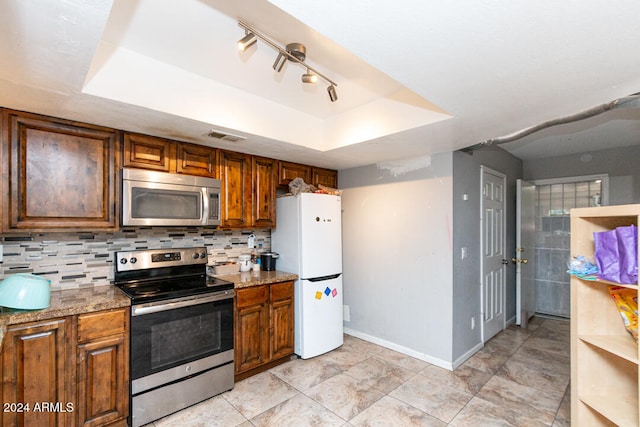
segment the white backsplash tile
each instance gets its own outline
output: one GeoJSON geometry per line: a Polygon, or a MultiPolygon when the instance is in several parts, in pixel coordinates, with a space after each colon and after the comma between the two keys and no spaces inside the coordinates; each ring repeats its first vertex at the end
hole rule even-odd
{"type": "Polygon", "coordinates": [[[38,274],[51,280],[53,289],[72,289],[81,287],[109,285],[113,283],[114,274],[113,267],[114,252],[126,250],[172,248],[203,246],[207,247],[209,264],[231,261],[235,261],[240,254],[252,251],[247,245],[247,238],[252,232],[255,236],[256,251],[261,244],[263,250],[270,250],[270,230],[245,230],[229,231],[195,227],[145,228],[129,228],[116,233],[80,233],[0,234],[0,240],[3,245],[4,256],[0,266],[0,281],[7,275],[17,273],[29,273],[38,274]]]}

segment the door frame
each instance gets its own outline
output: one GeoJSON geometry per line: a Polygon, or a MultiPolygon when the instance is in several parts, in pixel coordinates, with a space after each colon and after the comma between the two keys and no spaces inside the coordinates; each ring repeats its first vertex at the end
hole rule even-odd
{"type": "Polygon", "coordinates": [[[519,177],[516,181],[516,230],[515,252],[512,260],[515,264],[516,270],[516,324],[526,329],[530,318],[535,314],[536,303],[535,296],[536,255],[535,251],[536,227],[536,185],[519,177]]]}
{"type": "MultiPolygon", "coordinates": [[[[502,194],[503,213],[502,224],[502,238],[503,256],[506,256],[507,209],[506,200],[507,191],[506,186],[507,180],[507,176],[503,173],[481,164],[480,169],[480,244],[481,251],[480,264],[480,301],[481,317],[480,326],[481,340],[484,345],[490,338],[485,336],[484,305],[484,257],[482,248],[484,247],[484,199],[483,195],[484,179],[485,172],[490,173],[502,179],[502,194]]],[[[502,307],[503,317],[502,330],[506,329],[506,278],[507,266],[503,262],[502,267],[503,284],[502,282],[502,307]]]]}

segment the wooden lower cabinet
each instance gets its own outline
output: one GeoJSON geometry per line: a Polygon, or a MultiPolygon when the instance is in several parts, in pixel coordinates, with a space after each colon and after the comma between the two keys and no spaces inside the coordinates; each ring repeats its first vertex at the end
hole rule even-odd
{"type": "Polygon", "coordinates": [[[75,394],[73,388],[75,373],[71,361],[73,350],[69,343],[72,335],[71,321],[68,317],[40,322],[8,326],[2,345],[2,397],[3,409],[0,413],[2,426],[63,426],[72,424],[75,394]],[[48,405],[60,405],[51,410],[48,405]]]}
{"type": "Polygon", "coordinates": [[[5,408],[0,414],[0,426],[86,426],[125,425],[129,411],[128,342],[129,326],[128,311],[124,308],[9,326],[2,342],[2,401],[5,408]]]}
{"type": "Polygon", "coordinates": [[[288,281],[279,283],[236,289],[235,312],[235,371],[236,381],[263,371],[286,361],[294,352],[294,281],[288,281]]]}
{"type": "Polygon", "coordinates": [[[78,316],[77,375],[77,388],[76,411],[78,419],[77,426],[98,426],[124,424],[129,413],[129,385],[128,368],[129,364],[128,343],[128,312],[124,308],[110,311],[91,313],[78,316]]]}

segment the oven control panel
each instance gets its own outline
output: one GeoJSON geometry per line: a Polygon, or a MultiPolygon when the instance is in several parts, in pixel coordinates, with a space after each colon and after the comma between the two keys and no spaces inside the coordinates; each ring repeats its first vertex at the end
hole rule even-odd
{"type": "Polygon", "coordinates": [[[194,248],[185,248],[155,249],[115,252],[116,260],[116,272],[140,270],[163,267],[183,266],[187,265],[206,264],[208,260],[206,247],[196,247],[194,248]]]}
{"type": "Polygon", "coordinates": [[[174,261],[179,261],[183,258],[181,258],[181,253],[179,252],[165,252],[167,253],[152,254],[151,257],[151,261],[154,263],[158,263],[174,261]]]}

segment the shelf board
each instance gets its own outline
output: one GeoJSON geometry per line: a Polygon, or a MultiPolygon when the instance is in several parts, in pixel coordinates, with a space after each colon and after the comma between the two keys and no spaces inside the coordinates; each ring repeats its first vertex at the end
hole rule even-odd
{"type": "Polygon", "coordinates": [[[627,284],[619,283],[602,279],[596,279],[590,278],[594,276],[581,277],[572,273],[571,277],[586,283],[593,283],[600,284],[608,286],[618,286],[638,290],[639,288],[638,284],[627,284]]]}
{"type": "Polygon", "coordinates": [[[579,395],[579,400],[612,422],[619,426],[624,427],[628,426],[633,427],[637,427],[639,424],[637,402],[629,398],[629,396],[623,396],[612,394],[607,395],[599,394],[579,395]]]}
{"type": "Polygon", "coordinates": [[[638,353],[638,345],[630,334],[626,335],[580,335],[579,339],[585,342],[626,360],[637,365],[639,364],[638,353]]]}

